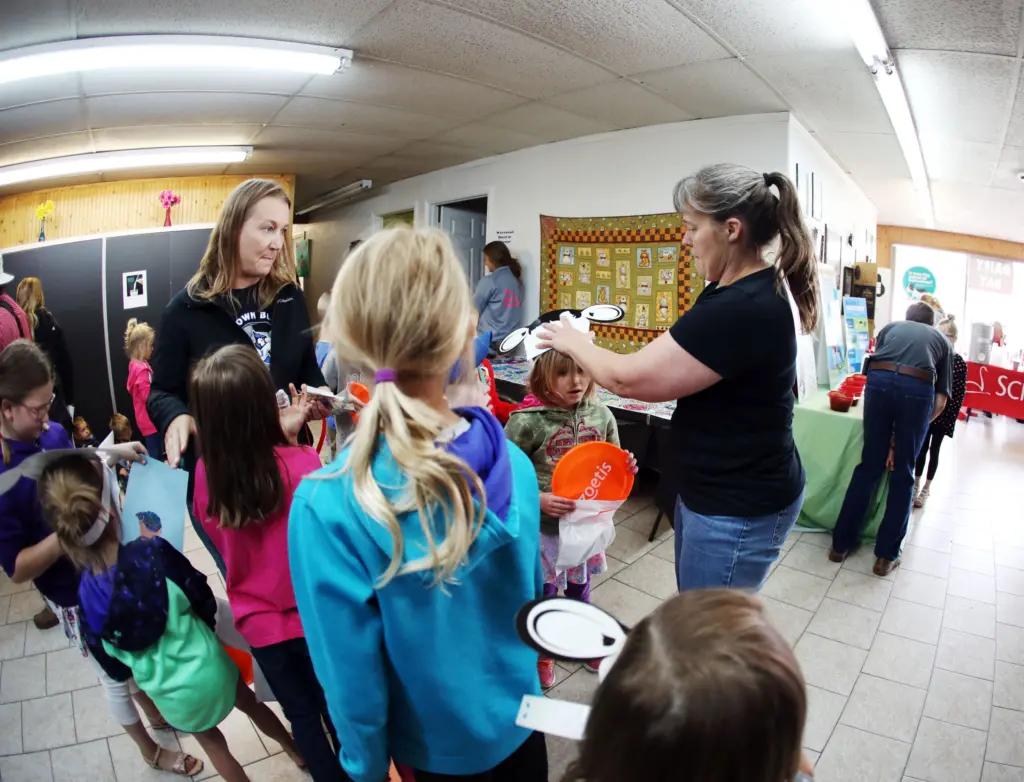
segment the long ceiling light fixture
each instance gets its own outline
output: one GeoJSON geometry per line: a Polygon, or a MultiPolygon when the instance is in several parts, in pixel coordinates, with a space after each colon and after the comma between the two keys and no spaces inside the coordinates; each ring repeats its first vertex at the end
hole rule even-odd
{"type": "Polygon", "coordinates": [[[126,150],[93,153],[40,160],[0,167],[0,187],[38,180],[89,174],[96,174],[133,169],[214,165],[223,165],[245,161],[251,156],[252,146],[210,146],[206,147],[178,147],[126,150]]]}
{"type": "Polygon", "coordinates": [[[366,195],[373,186],[372,180],[362,179],[327,193],[319,197],[312,203],[299,209],[296,213],[297,216],[303,216],[324,208],[350,203],[366,195]]]}
{"type": "Polygon", "coordinates": [[[315,75],[330,75],[349,67],[353,55],[352,50],[269,40],[215,36],[138,35],[71,40],[0,52],[0,85],[38,77],[95,70],[165,68],[172,64],[174,69],[231,69],[294,72],[315,75]]]}
{"type": "Polygon", "coordinates": [[[835,0],[839,5],[847,27],[851,32],[856,48],[872,75],[897,137],[910,171],[920,207],[924,214],[927,227],[934,228],[934,214],[929,182],[918,136],[903,85],[894,60],[869,0],[835,0]]]}

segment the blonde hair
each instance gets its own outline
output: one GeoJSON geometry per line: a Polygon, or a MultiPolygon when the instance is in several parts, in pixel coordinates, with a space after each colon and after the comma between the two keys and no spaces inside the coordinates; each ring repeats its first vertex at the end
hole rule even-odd
{"type": "MultiPolygon", "coordinates": [[[[382,587],[397,575],[432,570],[438,583],[453,581],[483,523],[486,498],[481,480],[463,461],[434,443],[447,424],[444,416],[420,399],[405,394],[398,383],[377,384],[370,401],[360,413],[345,471],[352,472],[355,497],[361,508],[389,530],[395,545],[392,560],[378,582],[382,587]],[[406,480],[404,493],[392,506],[373,476],[371,467],[381,433],[406,480]],[[416,511],[428,548],[424,556],[403,565],[404,541],[398,515],[416,511]],[[433,518],[439,512],[443,517],[443,535],[439,535],[433,518]]],[[[349,255],[334,282],[330,307],[329,334],[341,359],[372,372],[385,369],[396,371],[402,380],[446,376],[471,337],[474,314],[467,278],[447,236],[439,230],[402,227],[380,232],[349,255]]]]}
{"type": "MultiPolygon", "coordinates": [[[[543,403],[560,407],[562,403],[557,397],[553,390],[555,384],[559,376],[576,371],[586,374],[572,357],[558,352],[552,349],[544,353],[535,360],[529,376],[528,383],[530,391],[543,403]]],[[[593,399],[596,395],[596,383],[588,374],[588,384],[583,396],[584,399],[593,399]]]]}
{"type": "Polygon", "coordinates": [[[950,314],[945,316],[937,325],[937,328],[945,333],[954,344],[958,339],[958,329],[954,315],[950,314]]]}
{"type": "Polygon", "coordinates": [[[27,316],[33,333],[38,326],[37,309],[45,308],[45,300],[41,281],[36,277],[26,277],[17,285],[16,298],[17,303],[27,316]]]}
{"type": "MultiPolygon", "coordinates": [[[[252,207],[264,198],[277,198],[292,206],[291,201],[283,187],[275,181],[263,179],[250,179],[236,186],[224,203],[197,272],[186,285],[187,292],[194,299],[208,300],[230,293],[240,265],[239,242],[242,228],[252,207]]],[[[281,250],[270,271],[259,283],[260,304],[266,308],[285,285],[296,284],[295,267],[290,234],[285,237],[281,250]]]]}
{"type": "Polygon", "coordinates": [[[120,442],[128,442],[132,440],[132,428],[131,423],[127,417],[119,413],[115,413],[111,418],[109,424],[110,429],[114,432],[116,439],[120,442]]]}
{"type": "Polygon", "coordinates": [[[114,503],[110,509],[111,518],[100,540],[88,547],[82,539],[103,511],[104,467],[96,459],[84,454],[70,454],[57,460],[45,468],[38,482],[38,493],[43,514],[50,526],[56,534],[62,550],[75,565],[82,569],[104,565],[98,553],[98,544],[112,536],[119,536],[118,509],[114,503]]]}
{"type": "Polygon", "coordinates": [[[155,333],[153,329],[149,324],[144,322],[140,323],[133,317],[128,322],[126,327],[124,339],[125,351],[129,359],[139,359],[144,350],[155,338],[155,333]]]}
{"type": "Polygon", "coordinates": [[[920,297],[920,301],[924,302],[937,311],[944,311],[938,299],[933,295],[929,293],[923,293],[920,297]]]}

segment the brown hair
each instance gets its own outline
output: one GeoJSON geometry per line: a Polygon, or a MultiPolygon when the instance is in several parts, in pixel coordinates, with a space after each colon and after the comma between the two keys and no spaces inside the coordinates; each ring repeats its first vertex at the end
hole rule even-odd
{"type": "Polygon", "coordinates": [[[921,323],[930,326],[935,325],[935,311],[932,306],[922,301],[915,301],[909,305],[906,314],[906,320],[921,323]]]}
{"type": "Polygon", "coordinates": [[[239,529],[253,521],[261,521],[281,509],[285,501],[285,488],[274,447],[289,445],[281,428],[274,384],[268,369],[255,351],[248,345],[232,345],[221,348],[198,363],[192,376],[189,392],[192,413],[196,420],[199,448],[204,463],[209,497],[206,512],[219,520],[220,528],[239,529]]]}
{"type": "MultiPolygon", "coordinates": [[[[37,389],[54,381],[54,373],[50,361],[42,349],[29,340],[19,339],[9,344],[0,354],[0,402],[8,401],[16,405],[22,404],[27,396],[37,389]]],[[[10,465],[11,456],[7,440],[3,439],[1,444],[3,463],[5,467],[10,465]]]]}
{"type": "Polygon", "coordinates": [[[775,267],[778,288],[785,281],[796,304],[804,333],[809,333],[816,328],[819,314],[817,264],[811,239],[803,220],[796,187],[785,174],[778,172],[762,174],[743,166],[731,164],[715,164],[704,168],[680,181],[674,189],[674,204],[677,211],[692,210],[709,216],[720,223],[734,217],[741,221],[751,244],[760,251],[779,236],[779,245],[775,267]],[[771,191],[772,185],[778,190],[778,198],[771,191]]]}
{"type": "Polygon", "coordinates": [[[149,324],[144,322],[140,323],[134,318],[131,318],[126,325],[124,340],[125,351],[128,358],[133,360],[139,359],[146,346],[155,339],[155,332],[149,324]]]}
{"type": "Polygon", "coordinates": [[[133,433],[131,424],[128,418],[122,414],[116,413],[111,418],[109,424],[110,428],[114,433],[116,442],[128,442],[132,440],[133,433]]]}
{"type": "Polygon", "coordinates": [[[936,327],[948,336],[953,343],[957,342],[958,338],[958,328],[954,315],[950,314],[944,317],[937,325],[936,327]]]}
{"type": "Polygon", "coordinates": [[[805,683],[792,649],[768,621],[759,598],[738,590],[713,589],[685,592],[666,602],[631,631],[622,652],[597,691],[577,762],[569,768],[563,782],[618,782],[635,779],[682,779],[706,782],[789,782],[798,770],[807,707],[805,683]]]}
{"type": "MultiPolygon", "coordinates": [[[[558,377],[576,371],[585,373],[572,357],[558,352],[552,349],[544,353],[534,361],[528,380],[529,391],[546,405],[562,406],[553,390],[555,384],[558,377]]],[[[589,382],[583,396],[584,399],[593,399],[596,395],[596,383],[589,375],[589,382]]]]}
{"type": "Polygon", "coordinates": [[[17,286],[16,295],[17,303],[25,313],[29,320],[33,333],[38,326],[37,309],[45,309],[45,302],[42,284],[38,278],[29,276],[22,279],[17,286]]]}
{"type": "Polygon", "coordinates": [[[109,522],[99,541],[90,546],[85,545],[82,538],[92,527],[103,510],[103,467],[98,460],[83,453],[63,456],[46,467],[38,481],[38,494],[44,517],[56,534],[62,550],[74,564],[83,569],[93,567],[106,568],[98,552],[98,544],[113,537],[120,538],[119,509],[115,503],[111,505],[109,522]]]}
{"type": "Polygon", "coordinates": [[[500,241],[492,241],[484,246],[483,252],[496,268],[504,267],[508,267],[518,281],[522,281],[522,269],[518,260],[512,256],[506,244],[500,241]]]}
{"type": "MultiPolygon", "coordinates": [[[[239,239],[244,222],[253,206],[264,198],[278,198],[291,207],[292,203],[283,187],[275,181],[263,179],[250,179],[236,186],[223,205],[198,270],[185,287],[192,299],[212,299],[230,293],[239,265],[239,239]]],[[[295,269],[290,233],[285,239],[281,250],[269,273],[259,283],[260,302],[263,307],[269,306],[279,291],[287,284],[296,284],[295,269]]]]}

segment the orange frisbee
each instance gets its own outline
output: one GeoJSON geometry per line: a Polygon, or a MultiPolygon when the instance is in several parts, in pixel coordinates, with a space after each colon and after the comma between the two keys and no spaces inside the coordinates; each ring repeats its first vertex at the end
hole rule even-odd
{"type": "MultiPolygon", "coordinates": [[[[358,382],[350,382],[347,387],[349,394],[365,405],[370,401],[370,392],[365,384],[358,382]]],[[[351,414],[354,423],[358,424],[358,415],[354,410],[351,414]]]]}
{"type": "Polygon", "coordinates": [[[555,495],[570,499],[617,501],[627,499],[634,484],[634,477],[627,469],[628,455],[626,451],[607,442],[591,442],[574,446],[555,466],[552,478],[552,491],[555,495]]]}

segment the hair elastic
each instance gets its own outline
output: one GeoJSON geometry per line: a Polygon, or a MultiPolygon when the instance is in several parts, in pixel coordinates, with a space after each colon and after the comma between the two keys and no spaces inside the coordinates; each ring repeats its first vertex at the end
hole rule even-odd
{"type": "Polygon", "coordinates": [[[771,184],[769,180],[770,175],[767,173],[763,173],[763,175],[764,181],[766,186],[770,188],[771,184]]]}
{"type": "Polygon", "coordinates": [[[396,382],[398,375],[397,371],[392,369],[380,369],[375,372],[374,380],[376,384],[388,383],[392,383],[396,382]]]}
{"type": "Polygon", "coordinates": [[[83,546],[92,546],[101,538],[109,522],[113,498],[113,493],[110,468],[103,465],[102,470],[103,474],[102,507],[100,514],[87,532],[82,537],[83,546]]]}

